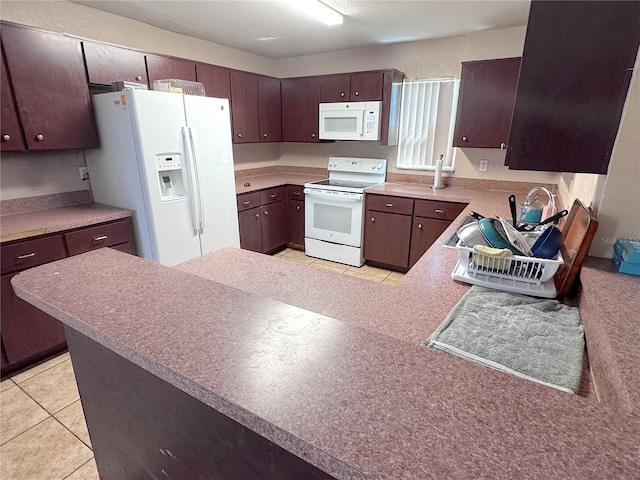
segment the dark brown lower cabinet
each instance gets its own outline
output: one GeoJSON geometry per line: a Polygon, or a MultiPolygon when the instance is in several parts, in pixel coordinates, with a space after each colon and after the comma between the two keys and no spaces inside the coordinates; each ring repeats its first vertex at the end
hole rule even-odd
{"type": "Polygon", "coordinates": [[[287,219],[286,202],[283,200],[248,210],[242,211],[238,213],[239,222],[240,244],[241,248],[254,251],[261,253],[269,253],[283,246],[287,243],[287,219]]]}
{"type": "Polygon", "coordinates": [[[408,268],[412,216],[380,212],[367,209],[365,218],[364,251],[364,257],[368,261],[404,269],[408,268]]]}
{"type": "Polygon", "coordinates": [[[304,201],[300,200],[288,200],[288,220],[289,230],[288,241],[294,244],[300,245],[304,245],[305,223],[305,216],[304,201]]]}
{"type": "Polygon", "coordinates": [[[259,252],[262,253],[262,244],[261,223],[260,206],[252,209],[239,212],[238,214],[239,222],[240,246],[243,249],[259,252]]]}
{"type": "Polygon", "coordinates": [[[452,223],[447,220],[440,220],[421,217],[413,217],[411,237],[411,245],[409,257],[409,268],[413,266],[434,242],[447,228],[452,223]]]}

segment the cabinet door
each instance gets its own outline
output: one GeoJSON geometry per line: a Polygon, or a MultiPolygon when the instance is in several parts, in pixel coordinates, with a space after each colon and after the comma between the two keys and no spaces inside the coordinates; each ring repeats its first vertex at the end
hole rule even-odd
{"type": "Polygon", "coordinates": [[[80,41],[59,35],[2,24],[2,44],[9,74],[13,88],[20,120],[24,131],[27,147],[32,150],[95,148],[99,145],[97,130],[90,99],[80,41]]]}
{"type": "Polygon", "coordinates": [[[9,364],[13,364],[45,352],[56,347],[64,345],[65,338],[62,324],[52,317],[16,296],[10,282],[15,274],[1,276],[0,299],[2,318],[2,339],[9,364]]]}
{"type": "Polygon", "coordinates": [[[113,82],[118,81],[127,81],[148,84],[144,53],[123,48],[92,42],[84,41],[82,42],[89,83],[109,85],[113,82]]]}
{"type": "Polygon", "coordinates": [[[259,112],[260,142],[282,142],[281,98],[280,79],[260,76],[258,80],[259,100],[259,112]]]}
{"type": "Polygon", "coordinates": [[[402,268],[408,268],[412,216],[392,214],[366,210],[364,241],[364,256],[366,260],[402,268]]]}
{"type": "Polygon", "coordinates": [[[439,220],[421,217],[413,217],[412,225],[411,242],[409,261],[409,269],[413,266],[433,243],[448,227],[451,222],[446,220],[439,220]]]}
{"type": "Polygon", "coordinates": [[[640,2],[533,1],[531,6],[506,159],[509,168],[515,169],[606,174],[640,42],[640,2]]]}
{"type": "Polygon", "coordinates": [[[177,79],[191,81],[196,81],[196,70],[195,63],[192,61],[175,58],[156,55],[146,55],[146,62],[150,89],[153,88],[153,81],[163,79],[177,79]]]}
{"type": "Polygon", "coordinates": [[[289,225],[288,241],[300,245],[304,245],[305,217],[304,201],[296,200],[288,200],[287,206],[288,210],[288,227],[289,225]]]}
{"type": "Polygon", "coordinates": [[[126,243],[134,243],[133,233],[130,220],[125,219],[118,221],[104,224],[92,227],[80,229],[72,232],[65,233],[64,235],[69,255],[75,255],[103,247],[109,247],[126,243]]]}
{"type": "Polygon", "coordinates": [[[239,224],[240,246],[241,248],[262,253],[261,213],[259,206],[248,210],[242,211],[238,213],[239,224]]]}
{"type": "Polygon", "coordinates": [[[383,72],[373,72],[371,73],[359,73],[351,75],[350,90],[350,101],[383,101],[383,72]]]}
{"type": "Polygon", "coordinates": [[[283,200],[260,207],[262,218],[261,228],[262,232],[262,248],[264,253],[270,252],[286,244],[287,240],[287,219],[286,202],[283,200]]]}
{"type": "Polygon", "coordinates": [[[319,78],[320,93],[319,102],[344,102],[349,101],[351,80],[351,75],[347,74],[343,74],[341,75],[327,75],[319,78]]]}
{"type": "Polygon", "coordinates": [[[319,142],[318,134],[319,130],[319,113],[318,109],[319,97],[319,80],[316,76],[307,78],[287,79],[281,80],[282,92],[282,119],[283,141],[288,142],[319,142]]]}
{"type": "Polygon", "coordinates": [[[505,148],[508,142],[509,131],[515,98],[520,64],[520,57],[484,61],[468,62],[462,63],[462,72],[453,143],[453,147],[496,148],[505,148]]]}
{"type": "Polygon", "coordinates": [[[204,85],[206,96],[210,97],[231,99],[230,72],[228,69],[212,65],[202,64],[196,64],[197,81],[204,85]]]}
{"type": "Polygon", "coordinates": [[[259,134],[259,113],[258,90],[258,76],[254,74],[234,71],[231,74],[231,88],[233,131],[233,143],[257,143],[260,141],[259,134]]]}
{"type": "Polygon", "coordinates": [[[1,94],[0,105],[1,113],[0,126],[1,124],[0,139],[0,151],[20,151],[25,150],[24,138],[22,134],[14,97],[5,65],[4,54],[2,54],[1,63],[1,81],[0,86],[1,94]]]}

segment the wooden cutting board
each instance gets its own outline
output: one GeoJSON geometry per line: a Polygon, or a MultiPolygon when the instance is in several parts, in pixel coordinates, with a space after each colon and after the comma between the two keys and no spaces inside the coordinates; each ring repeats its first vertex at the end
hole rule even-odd
{"type": "Polygon", "coordinates": [[[554,277],[554,281],[558,297],[563,297],[569,294],[579,274],[581,267],[590,247],[598,226],[598,221],[594,212],[583,204],[580,200],[576,199],[573,204],[569,214],[562,228],[563,238],[563,244],[561,247],[561,253],[564,260],[564,264],[560,266],[554,277]]]}

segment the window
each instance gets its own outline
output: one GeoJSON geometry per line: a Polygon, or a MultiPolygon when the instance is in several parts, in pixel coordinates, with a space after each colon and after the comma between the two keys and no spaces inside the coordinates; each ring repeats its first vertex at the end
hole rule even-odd
{"type": "Polygon", "coordinates": [[[454,170],[455,151],[452,146],[459,85],[460,80],[456,78],[445,79],[407,80],[403,81],[402,101],[401,106],[400,135],[398,147],[397,167],[407,169],[435,170],[436,160],[443,158],[443,170],[450,171],[454,170]]]}

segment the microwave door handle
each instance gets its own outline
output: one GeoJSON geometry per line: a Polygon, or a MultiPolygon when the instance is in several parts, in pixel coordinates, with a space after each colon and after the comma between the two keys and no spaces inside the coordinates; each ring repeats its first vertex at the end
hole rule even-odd
{"type": "Polygon", "coordinates": [[[365,119],[366,111],[364,108],[360,113],[360,126],[359,133],[360,137],[364,137],[365,135],[365,119]]]}

